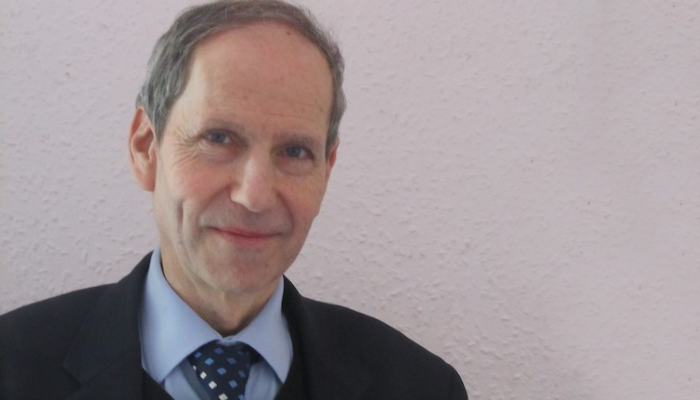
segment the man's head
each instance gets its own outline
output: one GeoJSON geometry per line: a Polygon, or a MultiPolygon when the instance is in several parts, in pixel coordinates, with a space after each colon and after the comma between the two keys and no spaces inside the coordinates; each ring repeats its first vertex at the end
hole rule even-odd
{"type": "Polygon", "coordinates": [[[338,135],[339,124],[346,107],[345,95],[342,88],[344,67],[343,59],[338,47],[326,32],[317,24],[312,15],[300,8],[282,1],[274,0],[256,0],[230,1],[223,0],[191,8],[180,15],[170,28],[157,42],[148,63],[147,75],[136,100],[136,105],[143,108],[154,126],[158,140],[162,139],[163,130],[169,116],[173,104],[182,92],[186,83],[193,53],[199,43],[215,33],[263,21],[276,21],[286,23],[313,43],[324,56],[329,66],[333,81],[333,102],[329,120],[329,127],[326,145],[327,154],[338,135]]]}
{"type": "MultiPolygon", "coordinates": [[[[329,55],[313,40],[284,18],[270,17],[250,20],[250,10],[278,10],[278,15],[302,16],[297,9],[279,2],[245,2],[246,22],[209,30],[187,50],[189,57],[182,87],[175,83],[164,93],[147,83],[141,97],[154,97],[137,108],[129,140],[132,168],[140,187],[153,192],[153,208],[161,242],[163,267],[167,279],[180,295],[191,303],[224,296],[246,294],[259,300],[270,294],[278,279],[296,258],[319,211],[336,154],[338,139],[328,142],[339,116],[333,116],[342,95],[338,87],[341,69],[329,67],[329,55]],[[147,111],[145,103],[165,104],[168,111],[147,111]],[[152,119],[165,118],[160,129],[152,119]]],[[[184,14],[170,31],[199,32],[206,19],[218,17],[205,5],[201,16],[196,8],[184,14]]],[[[173,79],[153,76],[168,68],[161,65],[161,59],[179,57],[177,48],[168,43],[171,39],[161,39],[156,51],[166,55],[152,57],[149,80],[167,82],[173,79]]],[[[216,3],[217,7],[232,6],[239,3],[216,3]]],[[[341,60],[335,46],[330,46],[336,59],[341,60]]]]}

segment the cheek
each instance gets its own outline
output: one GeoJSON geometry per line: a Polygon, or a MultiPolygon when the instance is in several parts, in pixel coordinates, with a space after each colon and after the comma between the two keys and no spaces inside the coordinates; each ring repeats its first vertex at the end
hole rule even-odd
{"type": "Polygon", "coordinates": [[[206,164],[200,161],[194,149],[178,145],[171,145],[162,153],[163,157],[163,161],[161,170],[167,178],[167,183],[173,198],[183,200],[195,197],[205,189],[209,178],[217,175],[212,171],[208,171],[206,164]]]}
{"type": "Polygon", "coordinates": [[[310,225],[314,218],[318,215],[325,192],[325,179],[316,179],[305,184],[293,185],[290,191],[290,202],[293,206],[292,213],[298,221],[310,225]]]}
{"type": "Polygon", "coordinates": [[[204,201],[216,192],[223,187],[222,177],[221,173],[198,163],[183,163],[173,166],[170,170],[170,185],[173,198],[178,200],[178,202],[183,203],[193,202],[198,203],[204,201]]]}
{"type": "Polygon", "coordinates": [[[167,219],[171,229],[189,231],[196,228],[199,219],[217,193],[216,188],[221,186],[212,180],[218,175],[211,171],[192,165],[179,164],[168,169],[161,182],[161,187],[156,190],[156,199],[161,217],[167,219]]]}

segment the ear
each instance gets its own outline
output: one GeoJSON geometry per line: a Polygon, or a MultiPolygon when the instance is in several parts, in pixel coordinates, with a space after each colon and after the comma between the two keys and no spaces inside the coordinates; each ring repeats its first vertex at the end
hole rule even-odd
{"type": "Polygon", "coordinates": [[[326,182],[329,180],[331,171],[336,161],[337,154],[337,150],[339,146],[340,139],[337,136],[332,147],[329,154],[328,158],[326,162],[326,182]]]}
{"type": "Polygon", "coordinates": [[[154,129],[144,109],[140,106],[136,111],[132,122],[128,141],[131,167],[134,177],[141,188],[150,192],[154,191],[157,166],[157,141],[154,129]]]}

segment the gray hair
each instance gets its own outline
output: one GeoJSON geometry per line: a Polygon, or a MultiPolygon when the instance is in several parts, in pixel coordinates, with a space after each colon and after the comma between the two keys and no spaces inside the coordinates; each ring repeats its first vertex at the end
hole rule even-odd
{"type": "Polygon", "coordinates": [[[199,43],[214,33],[233,29],[257,22],[274,21],[285,23],[295,29],[315,45],[322,52],[328,63],[332,77],[333,100],[330,114],[326,145],[326,158],[338,135],[339,124],[346,107],[346,102],[342,86],[344,67],[344,61],[336,43],[307,10],[280,0],[221,0],[190,8],[180,14],[168,31],[159,38],[149,59],[146,78],[136,99],[136,107],[143,107],[154,127],[157,140],[161,142],[163,133],[171,108],[184,89],[193,52],[199,43]]]}

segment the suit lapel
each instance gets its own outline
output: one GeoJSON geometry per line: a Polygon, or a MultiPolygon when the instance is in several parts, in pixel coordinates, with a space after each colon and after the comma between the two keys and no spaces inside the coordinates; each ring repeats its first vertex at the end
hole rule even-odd
{"type": "Polygon", "coordinates": [[[83,386],[69,399],[73,400],[86,399],[143,399],[143,371],[141,365],[141,358],[138,317],[143,284],[150,259],[150,253],[137,266],[132,272],[116,284],[109,286],[88,313],[63,364],[65,369],[83,386]]]}
{"type": "Polygon", "coordinates": [[[308,300],[303,298],[289,280],[285,279],[284,297],[283,306],[291,324],[298,329],[301,340],[302,355],[309,395],[312,400],[323,400],[327,399],[348,400],[360,399],[371,381],[371,378],[357,356],[349,349],[342,346],[337,334],[324,323],[322,316],[317,313],[311,304],[307,305],[308,300]]]}

